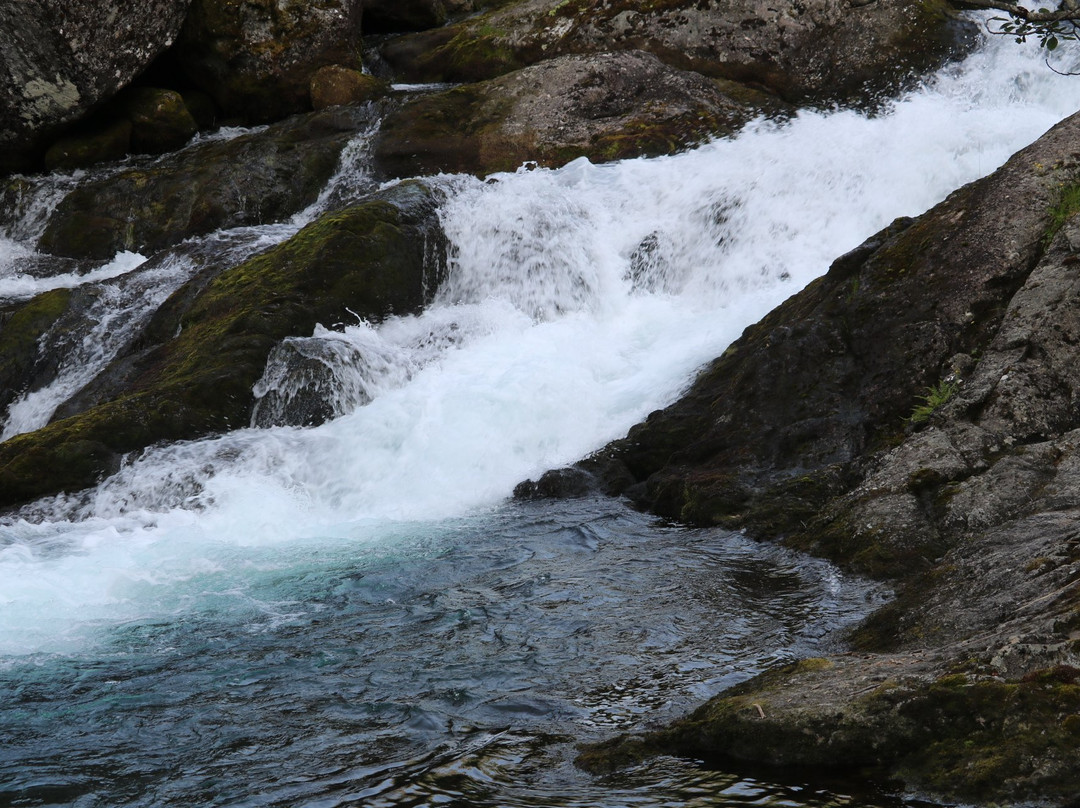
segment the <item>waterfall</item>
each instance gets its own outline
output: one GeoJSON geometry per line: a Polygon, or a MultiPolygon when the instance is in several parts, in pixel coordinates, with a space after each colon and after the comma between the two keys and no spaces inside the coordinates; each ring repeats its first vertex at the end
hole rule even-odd
{"type": "MultiPolygon", "coordinates": [[[[111,563],[94,565],[101,580],[58,601],[47,588],[0,586],[0,611],[16,601],[76,619],[92,606],[108,614],[113,580],[127,580],[150,562],[155,580],[190,574],[186,565],[203,563],[202,542],[230,545],[296,541],[354,532],[353,526],[386,520],[448,518],[499,503],[520,480],[586,455],[678,396],[698,366],[719,353],[748,325],[826,270],[830,262],[899,215],[917,215],[963,183],[987,173],[1080,104],[1080,82],[1051,73],[1031,50],[998,40],[877,113],[809,110],[784,123],[757,121],[740,134],[676,156],[597,165],[581,159],[557,170],[524,168],[483,181],[463,176],[436,178],[446,197],[440,215],[451,245],[449,276],[426,312],[377,324],[358,323],[331,334],[296,335],[286,346],[319,339],[332,348],[336,389],[318,427],[241,430],[218,438],[152,449],[87,496],[42,502],[3,527],[0,576],[24,577],[27,564],[58,571],[107,553],[111,563]],[[59,556],[40,550],[49,534],[79,553],[59,556]],[[148,561],[162,552],[168,564],[148,561]]],[[[244,245],[283,239],[317,214],[317,207],[283,226],[246,229],[244,245]]],[[[110,318],[137,315],[92,311],[87,339],[96,342],[71,357],[109,353],[100,332],[110,318]]],[[[153,293],[105,294],[113,281],[100,281],[98,301],[157,300],[183,272],[153,293]]],[[[331,187],[356,183],[357,146],[331,187]]],[[[257,392],[288,385],[271,365],[257,392]]],[[[78,384],[61,373],[49,394],[59,399],[78,384]]]]}
{"type": "MultiPolygon", "coordinates": [[[[503,504],[517,482],[591,453],[678,397],[703,363],[718,355],[749,325],[827,270],[829,263],[899,216],[918,215],[964,183],[985,175],[1080,105],[1080,80],[1049,72],[1037,51],[999,38],[877,111],[807,110],[784,122],[755,121],[738,134],[674,156],[595,165],[583,159],[556,170],[528,167],[484,179],[449,175],[430,180],[444,197],[439,215],[450,243],[448,275],[424,313],[294,335],[275,351],[257,388],[253,426],[208,439],[150,448],[92,491],[49,498],[0,519],[0,658],[0,671],[30,660],[128,653],[122,649],[150,647],[164,660],[196,634],[209,655],[219,634],[256,640],[302,623],[322,638],[319,615],[338,608],[383,610],[391,630],[431,608],[441,636],[482,624],[482,643],[544,666],[544,654],[492,616],[508,592],[541,590],[545,571],[485,586],[461,584],[448,605],[439,593],[421,599],[409,571],[471,563],[493,569],[564,552],[568,557],[651,530],[626,516],[606,517],[626,531],[560,526],[554,534],[521,534],[503,504]],[[503,543],[477,552],[460,550],[477,535],[503,543]],[[319,599],[304,592],[309,579],[327,587],[319,599]]],[[[52,384],[24,395],[9,411],[3,437],[37,427],[106,364],[134,326],[196,269],[191,252],[232,263],[286,238],[323,211],[359,198],[374,186],[364,167],[367,132],[345,151],[341,170],[314,206],[286,223],[218,234],[148,260],[132,254],[48,279],[22,273],[52,189],[5,227],[0,244],[0,295],[19,298],[61,283],[87,293],[82,344],[70,346],[52,384]]],[[[809,608],[805,620],[834,628],[850,618],[864,592],[813,566],[813,587],[829,619],[809,608]]],[[[746,674],[727,656],[687,688],[697,698],[746,674]]],[[[598,605],[569,585],[529,612],[568,607],[584,621],[598,605]]],[[[785,650],[762,652],[768,662],[812,647],[805,627],[768,634],[785,650]]],[[[358,631],[350,664],[361,670],[381,659],[374,635],[358,631]]],[[[417,677],[432,661],[395,646],[386,658],[417,677]]],[[[655,627],[624,643],[647,648],[664,630],[655,627]]],[[[213,687],[245,689],[250,681],[221,673],[213,687]]],[[[753,620],[738,616],[730,637],[753,635],[753,620]]],[[[440,672],[428,689],[454,691],[453,674],[440,672]]],[[[368,715],[399,708],[356,697],[368,715]]],[[[575,623],[558,640],[577,654],[575,623]]],[[[404,699],[420,705],[430,694],[419,685],[404,699]]],[[[788,572],[797,564],[785,555],[767,562],[788,572]]],[[[487,704],[483,719],[497,726],[498,709],[487,704]]],[[[410,713],[410,732],[432,729],[410,713]]],[[[515,716],[544,710],[518,701],[515,716]]],[[[678,670],[690,677],[695,664],[683,659],[678,670]]],[[[509,674],[508,693],[526,688],[509,674]]],[[[380,684],[378,667],[365,681],[380,684]]]]}

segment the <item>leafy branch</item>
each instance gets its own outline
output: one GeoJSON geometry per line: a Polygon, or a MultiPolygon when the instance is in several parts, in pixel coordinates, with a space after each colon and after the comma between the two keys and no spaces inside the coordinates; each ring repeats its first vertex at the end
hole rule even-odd
{"type": "Polygon", "coordinates": [[[1080,6],[1076,0],[1065,0],[1054,10],[1043,8],[1033,10],[1006,0],[953,0],[954,6],[964,9],[1001,11],[1007,13],[1007,17],[996,16],[989,19],[985,25],[991,34],[1013,36],[1018,43],[1026,42],[1029,37],[1037,39],[1040,46],[1049,51],[1055,51],[1062,42],[1080,40],[1080,6]]]}

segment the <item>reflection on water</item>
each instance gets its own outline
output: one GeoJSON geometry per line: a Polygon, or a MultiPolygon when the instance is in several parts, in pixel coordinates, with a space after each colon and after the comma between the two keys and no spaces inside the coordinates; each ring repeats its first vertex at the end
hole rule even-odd
{"type": "Polygon", "coordinates": [[[612,501],[587,499],[559,504],[512,505],[476,517],[378,528],[383,540],[363,543],[332,537],[291,547],[259,548],[182,581],[127,590],[145,616],[121,625],[101,626],[80,653],[9,656],[0,666],[0,804],[104,806],[219,805],[401,806],[848,805],[845,797],[747,780],[672,759],[660,759],[622,774],[596,778],[574,768],[575,744],[659,724],[765,666],[828,649],[836,633],[882,600],[878,588],[842,576],[827,565],[721,531],[665,527],[612,501]]]}

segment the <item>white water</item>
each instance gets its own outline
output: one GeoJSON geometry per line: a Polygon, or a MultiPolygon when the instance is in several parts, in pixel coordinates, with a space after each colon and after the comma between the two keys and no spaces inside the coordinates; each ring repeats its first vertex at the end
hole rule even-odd
{"type": "Polygon", "coordinates": [[[676,397],[698,365],[716,355],[748,325],[827,269],[830,262],[900,215],[918,215],[961,184],[989,172],[1080,104],[1080,81],[1049,72],[1034,51],[997,39],[991,47],[874,118],[852,112],[807,113],[784,125],[758,124],[738,136],[676,157],[594,166],[581,160],[559,171],[524,171],[487,182],[447,177],[443,221],[454,246],[451,277],[425,315],[347,329],[344,338],[384,360],[385,373],[363,381],[371,403],[315,429],[242,430],[219,439],[153,450],[84,500],[43,503],[29,520],[0,525],[0,653],[78,647],[93,626],[183,612],[209,593],[244,599],[244,576],[284,567],[316,553],[345,553],[391,534],[402,520],[442,520],[499,503],[519,480],[586,455],[676,397]]]}

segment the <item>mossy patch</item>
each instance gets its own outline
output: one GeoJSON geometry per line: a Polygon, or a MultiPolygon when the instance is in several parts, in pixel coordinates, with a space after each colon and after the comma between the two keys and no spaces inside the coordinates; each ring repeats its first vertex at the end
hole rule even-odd
{"type": "Polygon", "coordinates": [[[43,293],[20,305],[5,316],[0,312],[0,409],[6,406],[26,384],[38,359],[40,339],[56,322],[68,307],[71,297],[70,289],[57,289],[43,293]]]}
{"type": "Polygon", "coordinates": [[[1042,241],[1044,248],[1048,247],[1067,220],[1080,211],[1080,184],[1069,184],[1062,187],[1058,198],[1054,205],[1049,209],[1050,221],[1042,241]]]}
{"type": "MultiPolygon", "coordinates": [[[[50,493],[87,487],[115,468],[120,456],[159,441],[186,439],[248,425],[253,385],[262,373],[269,350],[284,336],[310,333],[318,322],[327,325],[354,320],[354,313],[371,320],[418,310],[434,282],[426,243],[436,241],[434,201],[425,185],[413,182],[382,192],[378,198],[320,218],[289,240],[226,271],[210,283],[179,316],[179,335],[145,353],[123,393],[86,411],[0,445],[0,504],[8,505],[50,493]]],[[[183,288],[174,296],[185,297],[183,288]]]]}

